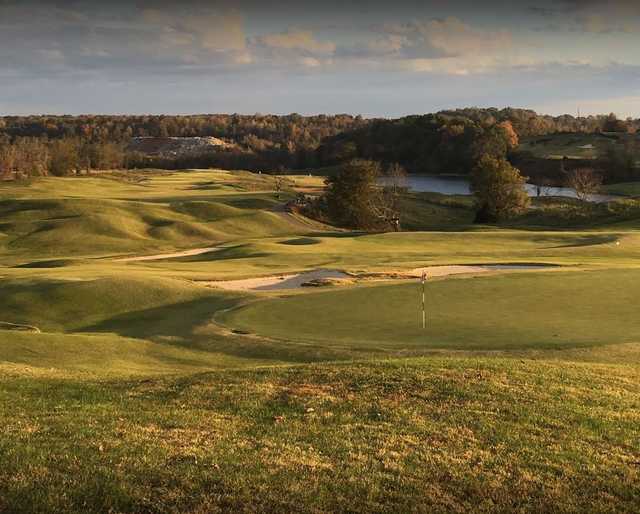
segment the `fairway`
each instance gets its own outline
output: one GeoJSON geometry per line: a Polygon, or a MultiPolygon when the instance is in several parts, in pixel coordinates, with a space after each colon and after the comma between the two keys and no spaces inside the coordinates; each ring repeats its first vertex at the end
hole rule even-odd
{"type": "Polygon", "coordinates": [[[428,325],[426,330],[421,329],[420,285],[417,281],[410,284],[362,287],[258,301],[225,314],[221,320],[233,328],[286,340],[320,341],[331,344],[370,348],[383,347],[415,349],[468,349],[481,350],[586,346],[640,341],[640,318],[637,314],[637,306],[640,302],[640,270],[621,269],[602,271],[575,271],[531,272],[484,277],[438,280],[427,284],[428,325]]]}

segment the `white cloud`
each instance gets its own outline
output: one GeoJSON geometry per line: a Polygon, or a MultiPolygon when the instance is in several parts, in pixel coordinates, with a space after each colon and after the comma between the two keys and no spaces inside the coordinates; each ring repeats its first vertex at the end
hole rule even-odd
{"type": "Polygon", "coordinates": [[[513,48],[512,35],[506,30],[487,31],[475,28],[454,17],[443,19],[435,19],[424,21],[415,21],[403,24],[386,24],[380,29],[383,35],[371,40],[364,49],[359,49],[354,55],[360,55],[369,60],[376,59],[388,67],[410,72],[447,74],[463,76],[486,71],[504,63],[511,58],[513,48]]]}
{"type": "Polygon", "coordinates": [[[406,53],[412,53],[416,57],[420,56],[430,58],[443,57],[457,57],[502,52],[511,48],[512,44],[511,33],[505,30],[491,31],[485,31],[474,28],[455,17],[449,17],[445,19],[435,19],[427,21],[417,21],[400,25],[388,25],[384,27],[390,42],[396,45],[403,43],[402,49],[406,53]]]}
{"type": "Polygon", "coordinates": [[[183,45],[195,42],[204,49],[217,52],[230,51],[240,51],[244,49],[246,41],[244,30],[244,23],[242,15],[236,11],[220,12],[214,9],[205,8],[193,13],[186,14],[181,16],[165,10],[151,9],[142,10],[142,21],[149,27],[155,27],[164,31],[167,41],[172,42],[176,45],[183,45]]]}
{"type": "Polygon", "coordinates": [[[297,30],[264,35],[256,38],[254,42],[258,45],[277,50],[285,50],[300,51],[318,55],[330,55],[334,53],[336,49],[336,45],[332,42],[328,41],[318,41],[311,31],[297,30]]]}

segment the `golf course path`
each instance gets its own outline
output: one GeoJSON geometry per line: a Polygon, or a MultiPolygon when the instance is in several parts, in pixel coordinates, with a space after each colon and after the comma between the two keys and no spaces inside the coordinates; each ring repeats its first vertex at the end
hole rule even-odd
{"type": "Polygon", "coordinates": [[[217,249],[217,247],[207,247],[203,248],[199,248],[177,252],[144,256],[138,256],[121,258],[115,259],[115,262],[134,262],[149,261],[183,257],[200,255],[217,249]]]}

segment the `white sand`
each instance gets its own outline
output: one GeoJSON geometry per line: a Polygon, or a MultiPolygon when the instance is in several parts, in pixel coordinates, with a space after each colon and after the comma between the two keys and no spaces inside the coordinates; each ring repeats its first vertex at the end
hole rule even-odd
{"type": "Polygon", "coordinates": [[[228,290],[243,291],[253,290],[254,291],[268,291],[294,289],[300,288],[303,284],[313,280],[328,279],[343,279],[352,278],[352,276],[337,270],[321,270],[323,269],[295,274],[287,274],[228,281],[221,281],[199,282],[201,284],[228,290]]]}
{"type": "Polygon", "coordinates": [[[543,265],[486,265],[482,266],[460,265],[451,265],[449,266],[433,266],[413,269],[406,272],[380,273],[375,273],[358,276],[348,274],[338,270],[317,270],[295,274],[285,274],[237,280],[221,281],[211,281],[197,282],[200,284],[227,290],[240,291],[275,291],[301,288],[306,283],[314,280],[331,279],[353,279],[376,280],[405,279],[421,277],[423,271],[427,273],[427,278],[444,277],[452,275],[486,273],[504,270],[522,270],[541,269],[547,267],[543,265]]]}

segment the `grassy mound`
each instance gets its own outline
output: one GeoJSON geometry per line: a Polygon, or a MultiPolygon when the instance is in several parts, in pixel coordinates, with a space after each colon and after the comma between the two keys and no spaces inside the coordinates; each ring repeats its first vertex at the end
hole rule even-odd
{"type": "Polygon", "coordinates": [[[202,201],[173,204],[173,208],[159,203],[115,200],[22,200],[0,201],[0,211],[4,220],[2,230],[5,235],[0,241],[10,254],[37,256],[63,255],[68,256],[96,255],[114,253],[148,252],[150,248],[177,248],[211,244],[241,237],[294,234],[301,229],[293,220],[286,216],[271,212],[236,208],[217,201],[202,201]]]}
{"type": "Polygon", "coordinates": [[[67,280],[40,278],[20,279],[4,279],[0,285],[0,311],[5,322],[35,325],[45,332],[80,331],[108,331],[122,333],[133,336],[152,336],[159,333],[165,335],[187,335],[188,328],[212,315],[217,309],[232,306],[236,295],[217,292],[181,281],[163,278],[113,277],[83,280],[67,280]],[[179,334],[178,328],[185,330],[185,334],[179,334]]]}
{"type": "Polygon", "coordinates": [[[419,283],[366,287],[260,301],[227,313],[222,317],[222,321],[234,328],[288,340],[318,341],[367,348],[440,348],[485,350],[515,348],[581,346],[633,342],[637,342],[640,336],[640,319],[635,313],[640,300],[640,269],[599,271],[526,273],[430,282],[427,288],[428,329],[421,329],[421,288],[419,283]]]}
{"type": "Polygon", "coordinates": [[[185,201],[173,205],[173,209],[178,212],[189,215],[202,221],[215,221],[230,217],[238,216],[244,214],[242,210],[225,204],[221,202],[197,201],[185,201]]]}
{"type": "Polygon", "coordinates": [[[463,358],[438,358],[218,372],[187,377],[113,381],[27,377],[14,368],[0,378],[0,411],[4,425],[0,437],[0,512],[214,512],[218,511],[401,512],[635,512],[640,498],[637,463],[640,447],[637,435],[640,374],[637,352],[626,351],[627,364],[592,364],[570,361],[463,358]]]}

